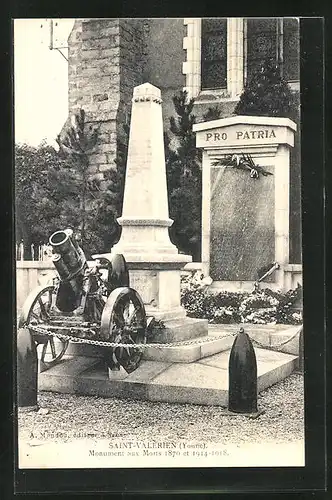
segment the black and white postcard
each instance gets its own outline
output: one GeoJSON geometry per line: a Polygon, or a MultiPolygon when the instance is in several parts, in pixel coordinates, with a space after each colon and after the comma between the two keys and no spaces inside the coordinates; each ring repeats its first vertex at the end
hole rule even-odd
{"type": "Polygon", "coordinates": [[[303,266],[302,118],[301,19],[297,17],[166,18],[25,18],[13,20],[14,52],[14,141],[17,393],[18,469],[111,469],[306,467],[305,411],[306,335],[313,335],[306,327],[303,305],[306,289],[303,266]]]}

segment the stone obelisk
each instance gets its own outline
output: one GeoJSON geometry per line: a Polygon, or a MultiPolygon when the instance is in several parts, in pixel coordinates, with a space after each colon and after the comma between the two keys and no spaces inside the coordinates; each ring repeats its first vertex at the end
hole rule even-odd
{"type": "Polygon", "coordinates": [[[122,215],[118,220],[123,229],[120,240],[112,249],[112,254],[117,253],[123,254],[127,262],[130,273],[130,286],[136,289],[144,301],[147,313],[164,322],[167,327],[165,331],[165,341],[174,340],[207,334],[207,325],[205,321],[188,319],[180,302],[180,270],[191,260],[191,256],[180,254],[170,239],[168,230],[173,222],[169,217],[164,146],[161,91],[148,82],[134,88],[133,97],[123,207],[122,215]]]}
{"type": "MultiPolygon", "coordinates": [[[[149,260],[156,261],[163,255],[163,260],[167,260],[167,255],[172,255],[171,260],[178,254],[177,248],[171,243],[168,232],[168,228],[173,222],[169,217],[164,149],[161,94],[159,89],[148,83],[134,88],[126,174],[122,216],[118,220],[122,228],[121,239],[115,250],[121,249],[128,259],[130,255],[136,260],[138,254],[145,259],[149,256],[149,260]]],[[[190,256],[181,255],[180,261],[184,263],[191,261],[190,256]]]]}

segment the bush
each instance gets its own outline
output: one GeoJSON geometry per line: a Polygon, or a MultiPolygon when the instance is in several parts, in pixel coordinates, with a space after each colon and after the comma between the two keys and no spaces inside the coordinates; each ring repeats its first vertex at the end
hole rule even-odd
{"type": "Polygon", "coordinates": [[[239,308],[243,295],[240,293],[222,292],[216,293],[211,293],[206,289],[210,283],[202,274],[198,272],[191,276],[186,276],[181,279],[181,303],[190,317],[207,319],[211,322],[216,323],[237,323],[241,321],[239,313],[239,308]]]}
{"type": "Polygon", "coordinates": [[[265,116],[274,117],[287,117],[293,119],[296,115],[296,110],[298,105],[294,96],[287,82],[281,75],[279,66],[274,61],[267,59],[246,85],[235,108],[234,113],[238,115],[265,116]]]}
{"type": "Polygon", "coordinates": [[[302,324],[302,315],[293,309],[295,303],[300,297],[303,289],[299,286],[294,290],[290,290],[286,293],[276,292],[269,289],[255,290],[251,293],[245,292],[229,292],[223,291],[215,293],[209,291],[207,286],[211,283],[199,272],[192,275],[182,277],[181,282],[181,303],[187,312],[189,317],[207,319],[212,323],[239,323],[272,324],[280,323],[285,324],[302,324]]]}
{"type": "Polygon", "coordinates": [[[258,290],[250,294],[245,297],[241,303],[239,310],[244,323],[257,323],[255,324],[277,323],[276,318],[278,302],[276,298],[272,296],[264,290],[258,290]]]}
{"type": "Polygon", "coordinates": [[[15,203],[16,215],[15,220],[16,242],[24,241],[25,251],[24,259],[31,258],[30,249],[31,244],[38,245],[46,243],[51,233],[64,227],[74,227],[79,209],[77,201],[78,195],[78,188],[73,165],[62,158],[53,147],[42,143],[38,148],[24,144],[15,144],[15,203]]]}

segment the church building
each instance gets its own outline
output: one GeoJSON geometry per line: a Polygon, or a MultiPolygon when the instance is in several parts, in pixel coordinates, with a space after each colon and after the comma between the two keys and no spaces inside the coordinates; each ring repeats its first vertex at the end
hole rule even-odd
{"type": "MultiPolygon", "coordinates": [[[[279,64],[282,74],[295,94],[299,96],[300,87],[299,32],[299,20],[295,18],[195,18],[105,19],[77,19],[68,40],[69,75],[69,115],[81,107],[85,110],[88,122],[100,125],[100,144],[90,158],[91,173],[102,179],[104,172],[113,167],[117,154],[117,140],[123,136],[123,123],[129,123],[133,88],[147,81],[162,90],[164,129],[169,130],[169,118],[175,114],[172,97],[181,90],[186,90],[189,97],[195,99],[194,113],[198,122],[210,107],[218,107],[222,119],[232,114],[246,83],[267,58],[279,64]]],[[[299,139],[300,121],[291,157],[290,180],[290,264],[301,264],[300,143],[299,139]]]]}

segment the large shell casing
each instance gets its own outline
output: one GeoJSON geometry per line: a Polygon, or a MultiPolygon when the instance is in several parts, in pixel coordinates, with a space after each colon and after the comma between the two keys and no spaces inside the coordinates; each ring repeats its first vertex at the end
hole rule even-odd
{"type": "Polygon", "coordinates": [[[230,354],[229,361],[229,396],[228,409],[233,412],[242,413],[255,413],[258,411],[257,406],[257,364],[255,352],[249,336],[244,331],[242,327],[234,341],[230,354]]]}

